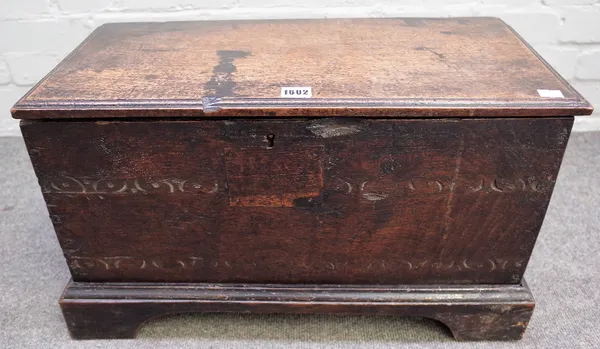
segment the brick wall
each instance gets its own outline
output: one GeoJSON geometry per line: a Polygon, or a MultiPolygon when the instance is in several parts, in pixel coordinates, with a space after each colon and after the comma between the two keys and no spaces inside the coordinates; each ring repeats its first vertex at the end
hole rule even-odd
{"type": "Polygon", "coordinates": [[[9,109],[15,101],[43,76],[98,25],[109,22],[228,19],[283,18],[363,17],[427,16],[432,17],[461,16],[498,16],[511,25],[599,110],[594,117],[577,118],[575,130],[580,131],[600,129],[600,0],[345,0],[112,0],[0,0],[0,135],[19,135],[17,122],[10,118],[9,109]]]}

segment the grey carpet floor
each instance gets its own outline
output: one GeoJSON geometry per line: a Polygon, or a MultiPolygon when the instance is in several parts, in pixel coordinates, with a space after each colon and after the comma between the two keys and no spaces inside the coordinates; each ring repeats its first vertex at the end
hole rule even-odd
{"type": "Polygon", "coordinates": [[[387,317],[359,316],[232,315],[200,314],[167,317],[152,321],[143,327],[137,340],[70,341],[57,301],[70,276],[51,226],[45,206],[21,138],[0,138],[0,348],[289,348],[600,348],[600,236],[600,133],[579,133],[572,135],[554,194],[526,276],[529,285],[538,303],[525,338],[518,342],[487,342],[469,343],[453,341],[444,327],[431,320],[387,317]]]}

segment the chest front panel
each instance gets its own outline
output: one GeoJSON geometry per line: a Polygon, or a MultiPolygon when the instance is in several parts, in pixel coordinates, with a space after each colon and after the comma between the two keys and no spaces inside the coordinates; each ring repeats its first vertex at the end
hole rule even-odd
{"type": "Polygon", "coordinates": [[[55,228],[75,281],[143,281],[385,284],[414,283],[520,283],[548,204],[572,124],[572,118],[382,120],[340,118],[328,119],[97,121],[24,121],[21,128],[55,228]]]}

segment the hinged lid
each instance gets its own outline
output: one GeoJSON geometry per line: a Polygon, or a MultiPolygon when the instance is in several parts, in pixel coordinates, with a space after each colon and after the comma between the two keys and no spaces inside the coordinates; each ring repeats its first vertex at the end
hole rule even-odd
{"type": "Polygon", "coordinates": [[[325,116],[406,117],[506,117],[576,115],[591,114],[592,107],[503,22],[494,18],[464,18],[460,19],[351,19],[187,22],[107,24],[99,28],[52,72],[15,105],[12,111],[15,118],[32,119],[69,118],[243,116],[325,116]]]}

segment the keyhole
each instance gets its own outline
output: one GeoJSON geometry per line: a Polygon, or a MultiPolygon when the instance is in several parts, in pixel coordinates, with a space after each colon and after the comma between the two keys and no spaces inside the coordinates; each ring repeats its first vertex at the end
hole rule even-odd
{"type": "Polygon", "coordinates": [[[266,137],[268,143],[267,146],[268,149],[273,148],[274,144],[275,135],[273,134],[268,134],[266,137]]]}

